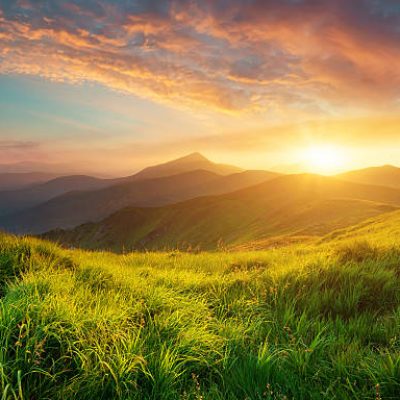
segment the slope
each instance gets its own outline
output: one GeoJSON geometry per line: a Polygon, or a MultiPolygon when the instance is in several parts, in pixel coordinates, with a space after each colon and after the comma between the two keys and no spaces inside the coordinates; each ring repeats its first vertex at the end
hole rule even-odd
{"type": "Polygon", "coordinates": [[[396,209],[400,204],[400,190],[349,183],[331,178],[312,175],[292,175],[280,177],[253,187],[224,195],[199,198],[168,206],[151,208],[126,208],[112,215],[99,223],[86,224],[69,231],[56,231],[47,233],[45,237],[70,245],[91,248],[102,248],[120,251],[124,248],[129,249],[150,249],[199,247],[203,249],[215,249],[222,244],[230,246],[280,235],[322,235],[336,229],[349,226],[370,217],[396,209]]]}
{"type": "Polygon", "coordinates": [[[0,389],[4,399],[112,399],[116,400],[171,399],[305,399],[343,400],[358,399],[398,399],[400,384],[399,366],[400,354],[398,335],[400,323],[400,248],[373,247],[368,257],[357,259],[360,247],[353,245],[353,257],[350,263],[340,244],[331,243],[318,246],[298,245],[272,251],[188,254],[179,252],[117,254],[61,249],[54,244],[35,239],[4,236],[0,234],[0,290],[1,296],[0,329],[2,363],[0,389]]]}
{"type": "Polygon", "coordinates": [[[193,171],[179,175],[131,182],[127,181],[98,190],[70,192],[17,214],[4,217],[0,219],[0,226],[10,231],[20,233],[32,233],[41,232],[59,227],[72,227],[87,221],[96,221],[128,205],[150,206],[163,205],[194,197],[198,192],[198,188],[205,183],[220,177],[212,172],[204,171],[193,171]]]}
{"type": "Polygon", "coordinates": [[[394,245],[398,243],[400,238],[400,211],[397,210],[392,212],[382,214],[368,219],[358,224],[345,228],[336,230],[328,234],[321,239],[322,242],[341,241],[346,241],[351,240],[356,241],[369,240],[372,244],[387,245],[394,245]]]}
{"type": "Polygon", "coordinates": [[[98,221],[116,211],[128,206],[153,206],[164,205],[204,195],[227,193],[231,191],[251,186],[257,183],[263,182],[278,176],[276,174],[265,171],[247,171],[227,176],[220,176],[214,173],[206,171],[194,171],[160,178],[142,180],[125,180],[120,183],[98,190],[92,191],[71,192],[55,198],[49,201],[17,214],[0,219],[0,225],[13,232],[26,233],[38,233],[57,228],[67,228],[91,221],[98,221]]]}
{"type": "Polygon", "coordinates": [[[257,170],[249,170],[225,176],[223,176],[218,179],[208,182],[199,188],[199,193],[204,196],[205,195],[215,195],[227,193],[235,191],[256,185],[261,183],[266,182],[281,176],[281,174],[269,171],[257,170]]]}
{"type": "Polygon", "coordinates": [[[0,215],[5,215],[17,212],[41,203],[60,195],[75,190],[93,190],[108,186],[119,181],[118,180],[110,179],[103,179],[82,175],[74,175],[72,176],[68,176],[56,178],[44,183],[38,184],[30,187],[17,190],[7,191],[0,192],[0,215]]]}
{"type": "Polygon", "coordinates": [[[337,178],[353,182],[374,185],[387,186],[389,187],[400,188],[400,168],[394,166],[388,165],[377,167],[372,167],[364,169],[359,170],[351,171],[338,175],[337,174],[337,178]]]}
{"type": "MultiPolygon", "coordinates": [[[[7,193],[0,192],[0,216],[15,214],[45,202],[53,198],[69,192],[82,190],[87,191],[101,189],[116,184],[130,182],[135,182],[143,180],[169,176],[201,169],[223,175],[227,174],[231,171],[236,172],[240,170],[239,168],[217,164],[210,161],[198,153],[194,153],[187,156],[162,164],[147,168],[133,175],[125,177],[110,179],[103,179],[82,175],[65,176],[61,178],[57,178],[45,183],[41,183],[25,188],[7,191],[7,193]]],[[[243,184],[236,185],[233,181],[233,189],[244,187],[243,184]]],[[[251,174],[243,179],[252,183],[251,174]]],[[[87,221],[84,217],[79,223],[87,221]]],[[[255,177],[256,181],[260,182],[259,178],[255,177]]],[[[131,204],[128,202],[125,206],[131,204]]]]}

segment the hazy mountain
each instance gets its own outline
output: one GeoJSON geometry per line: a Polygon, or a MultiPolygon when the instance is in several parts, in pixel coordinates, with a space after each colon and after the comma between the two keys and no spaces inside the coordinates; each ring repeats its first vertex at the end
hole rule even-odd
{"type": "Polygon", "coordinates": [[[17,190],[7,191],[0,192],[0,215],[5,215],[17,212],[41,203],[46,201],[52,198],[71,191],[80,190],[93,190],[108,186],[119,181],[120,180],[104,179],[81,175],[76,175],[74,176],[69,176],[56,178],[44,183],[17,190]]]}
{"type": "Polygon", "coordinates": [[[6,191],[19,189],[36,184],[40,184],[48,181],[57,177],[57,174],[52,173],[36,172],[31,172],[27,173],[0,173],[0,191],[6,191]]]}
{"type": "MultiPolygon", "coordinates": [[[[177,174],[201,169],[213,172],[222,175],[226,175],[241,171],[243,170],[234,166],[213,163],[205,157],[199,153],[195,152],[180,158],[164,163],[146,168],[130,176],[132,179],[143,179],[159,177],[177,174]]],[[[39,171],[59,175],[78,175],[83,174],[102,178],[111,176],[105,170],[100,174],[88,170],[82,171],[81,167],[66,163],[51,163],[28,161],[11,164],[0,164],[0,173],[29,173],[39,171]]]]}
{"type": "Polygon", "coordinates": [[[116,211],[128,206],[153,206],[164,205],[208,194],[216,194],[225,193],[271,179],[277,175],[264,171],[248,171],[227,176],[221,176],[209,171],[198,170],[160,178],[127,181],[95,191],[73,192],[55,198],[45,203],[15,215],[0,220],[0,225],[15,232],[43,232],[51,229],[72,227],[90,221],[98,221],[116,211]]]}
{"type": "Polygon", "coordinates": [[[218,179],[208,182],[198,189],[201,195],[214,195],[232,192],[238,190],[271,180],[281,175],[277,173],[268,171],[256,170],[249,170],[221,177],[218,179]]]}
{"type": "Polygon", "coordinates": [[[350,171],[336,176],[340,179],[346,180],[354,182],[375,185],[387,186],[396,188],[400,188],[400,168],[389,165],[385,165],[387,166],[373,167],[352,171],[350,171]]]}
{"type": "Polygon", "coordinates": [[[156,205],[167,204],[192,197],[196,191],[197,186],[207,181],[218,178],[216,174],[206,171],[193,171],[181,175],[122,183],[101,190],[81,192],[71,192],[18,214],[0,219],[0,225],[14,232],[23,233],[27,232],[31,233],[41,232],[59,227],[72,227],[86,221],[96,221],[128,205],[152,206],[156,205]]]}
{"type": "MultiPolygon", "coordinates": [[[[240,168],[221,165],[213,163],[198,153],[194,153],[170,162],[147,168],[133,175],[127,177],[111,179],[102,179],[84,175],[78,175],[66,176],[49,181],[44,184],[40,182],[27,188],[18,188],[18,180],[22,176],[34,178],[35,174],[25,174],[21,173],[5,174],[5,185],[8,184],[7,193],[1,193],[1,178],[0,181],[0,215],[13,214],[32,207],[49,200],[57,196],[73,191],[82,190],[86,191],[99,189],[119,183],[137,181],[158,177],[168,176],[201,169],[217,173],[223,175],[229,171],[236,171],[240,168]],[[10,185],[17,185],[14,190],[10,191],[10,185]]],[[[22,168],[33,167],[33,163],[14,164],[22,168]]],[[[79,220],[80,223],[88,220],[79,220]]]]}
{"type": "Polygon", "coordinates": [[[216,249],[221,242],[231,245],[235,245],[278,235],[321,235],[336,229],[352,225],[372,216],[396,209],[400,204],[400,190],[345,182],[332,178],[306,174],[283,176],[256,186],[224,195],[199,198],[163,207],[145,208],[126,208],[97,223],[86,224],[69,231],[59,231],[48,233],[46,237],[71,245],[92,248],[103,248],[115,250],[128,249],[155,249],[198,246],[204,249],[216,249]]]}
{"type": "Polygon", "coordinates": [[[209,160],[199,153],[193,153],[184,157],[158,165],[149,167],[132,176],[133,179],[147,179],[160,177],[173,175],[196,170],[203,170],[213,172],[220,175],[227,175],[243,171],[239,168],[234,166],[214,163],[209,160]]]}

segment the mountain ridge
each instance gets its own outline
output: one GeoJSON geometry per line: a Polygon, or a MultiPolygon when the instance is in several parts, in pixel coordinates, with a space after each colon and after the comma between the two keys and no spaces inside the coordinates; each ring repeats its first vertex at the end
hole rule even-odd
{"type": "Polygon", "coordinates": [[[130,250],[155,250],[171,248],[200,247],[207,250],[215,249],[222,243],[233,245],[280,235],[323,235],[330,231],[351,225],[373,216],[392,211],[400,207],[400,190],[351,183],[332,178],[306,174],[279,177],[261,184],[223,195],[201,197],[162,207],[133,207],[120,210],[98,223],[85,224],[69,231],[48,232],[44,237],[59,240],[63,243],[95,249],[102,248],[120,252],[123,248],[130,250]]]}
{"type": "Polygon", "coordinates": [[[5,173],[0,173],[0,192],[5,191],[17,190],[31,186],[44,183],[56,178],[60,176],[56,173],[34,172],[7,172],[5,173]]]}
{"type": "Polygon", "coordinates": [[[385,186],[397,188],[400,188],[400,168],[392,165],[386,164],[388,165],[370,167],[356,170],[348,171],[335,176],[350,181],[360,183],[371,184],[379,186],[385,186]]]}
{"type": "Polygon", "coordinates": [[[3,193],[0,189],[0,216],[11,215],[36,206],[47,201],[71,191],[84,191],[95,190],[125,182],[130,182],[173,175],[196,170],[207,170],[222,175],[230,171],[239,171],[240,169],[236,167],[213,163],[209,160],[199,153],[192,153],[183,157],[147,168],[129,176],[114,178],[99,178],[85,174],[81,174],[65,175],[34,184],[27,187],[16,188],[3,193]]]}
{"type": "Polygon", "coordinates": [[[175,175],[151,179],[146,179],[134,181],[127,180],[121,183],[103,188],[95,191],[75,192],[69,192],[48,201],[35,207],[14,215],[0,219],[0,226],[14,232],[25,233],[38,233],[57,228],[72,227],[90,221],[97,221],[127,206],[153,206],[170,204],[204,195],[226,193],[233,190],[249,186],[262,181],[271,179],[277,176],[273,173],[261,171],[251,171],[225,176],[221,176],[209,171],[199,170],[175,175]]]}
{"type": "Polygon", "coordinates": [[[0,215],[5,215],[15,213],[34,206],[53,198],[73,190],[86,190],[97,189],[109,185],[119,180],[97,178],[86,175],[69,175],[67,176],[57,177],[46,182],[35,185],[29,187],[10,191],[4,191],[0,193],[0,215]]]}

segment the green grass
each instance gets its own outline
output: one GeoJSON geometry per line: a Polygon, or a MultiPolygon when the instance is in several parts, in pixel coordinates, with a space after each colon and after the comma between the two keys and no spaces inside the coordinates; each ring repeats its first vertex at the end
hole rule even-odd
{"type": "Polygon", "coordinates": [[[0,237],[0,398],[5,399],[228,399],[399,399],[400,389],[400,252],[394,235],[378,241],[359,229],[356,236],[343,232],[326,238],[318,244],[296,244],[280,249],[256,252],[225,252],[190,254],[178,252],[117,254],[63,249],[49,242],[5,236],[0,237]]]}

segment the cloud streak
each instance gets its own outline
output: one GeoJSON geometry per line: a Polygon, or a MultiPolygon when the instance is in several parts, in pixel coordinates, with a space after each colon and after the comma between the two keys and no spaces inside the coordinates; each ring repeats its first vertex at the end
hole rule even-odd
{"type": "Polygon", "coordinates": [[[39,143],[31,141],[6,140],[0,140],[0,151],[15,151],[13,150],[22,151],[37,148],[39,145],[39,143]]]}
{"type": "Polygon", "coordinates": [[[0,140],[0,163],[14,162],[13,161],[22,157],[29,159],[34,159],[41,155],[40,149],[41,145],[39,142],[26,140],[16,140],[0,140]]]}
{"type": "Polygon", "coordinates": [[[36,2],[32,0],[4,1],[0,2],[0,73],[38,75],[52,80],[76,83],[87,81],[96,82],[108,87],[163,102],[197,109],[202,108],[229,112],[282,113],[292,110],[300,110],[309,114],[334,115],[349,108],[366,109],[393,109],[399,106],[400,68],[400,10],[395,1],[356,0],[351,2],[274,0],[226,1],[183,1],[173,0],[137,2],[113,1],[72,1],[36,2]]]}

